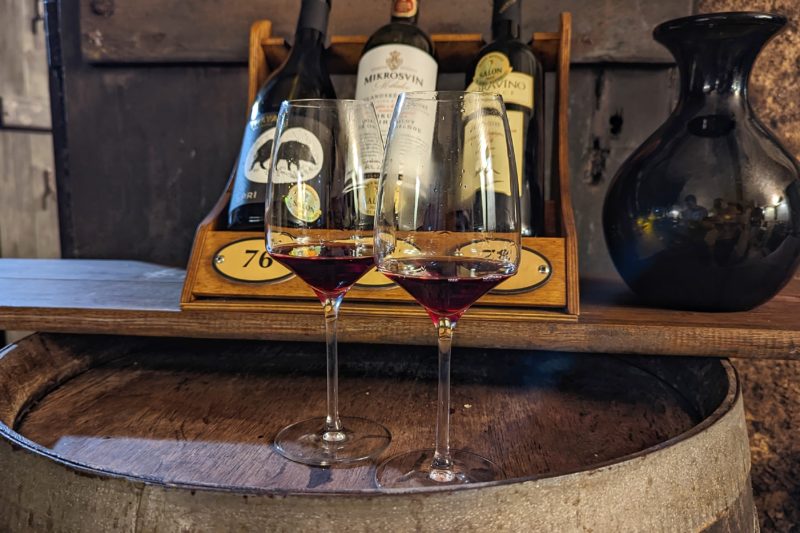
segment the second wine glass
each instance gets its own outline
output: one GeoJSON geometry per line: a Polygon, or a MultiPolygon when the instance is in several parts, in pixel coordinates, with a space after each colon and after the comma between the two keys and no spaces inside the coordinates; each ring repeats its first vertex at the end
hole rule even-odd
{"type": "Polygon", "coordinates": [[[383,487],[396,488],[490,481],[503,478],[502,470],[490,460],[466,450],[450,450],[449,432],[450,384],[450,360],[453,331],[460,318],[475,301],[501,282],[516,273],[520,259],[520,222],[519,187],[509,127],[502,99],[495,94],[440,91],[402,94],[398,99],[388,136],[375,216],[375,254],[378,270],[402,287],[425,308],[437,329],[439,352],[439,378],[435,449],[413,451],[391,458],[378,467],[376,474],[378,484],[383,487]]]}
{"type": "Polygon", "coordinates": [[[327,416],[298,422],[281,430],[275,438],[275,446],[279,453],[296,462],[321,466],[359,461],[379,455],[390,443],[390,432],[379,423],[356,417],[340,417],[338,411],[337,319],[340,304],[349,288],[373,266],[373,222],[377,184],[383,152],[383,145],[374,109],[371,103],[351,100],[297,100],[284,102],[280,110],[270,157],[265,219],[267,250],[274,259],[288,268],[311,287],[322,304],[325,316],[327,351],[327,416]]]}

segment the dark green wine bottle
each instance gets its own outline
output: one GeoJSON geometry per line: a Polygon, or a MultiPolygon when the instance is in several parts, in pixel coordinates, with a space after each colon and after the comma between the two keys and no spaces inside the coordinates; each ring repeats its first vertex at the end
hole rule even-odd
{"type": "Polygon", "coordinates": [[[526,236],[542,234],[544,222],[544,81],[542,65],[529,46],[520,40],[521,0],[493,0],[492,41],[482,48],[467,71],[466,86],[468,91],[484,91],[501,94],[505,104],[514,147],[519,183],[522,225],[522,234],[526,236]]]}
{"type": "Polygon", "coordinates": [[[285,63],[270,76],[259,90],[253,103],[236,166],[233,189],[229,206],[229,230],[262,230],[264,226],[264,209],[267,177],[272,151],[277,115],[282,101],[307,98],[335,98],[335,92],[323,58],[330,6],[330,0],[303,0],[293,46],[285,63]]]}

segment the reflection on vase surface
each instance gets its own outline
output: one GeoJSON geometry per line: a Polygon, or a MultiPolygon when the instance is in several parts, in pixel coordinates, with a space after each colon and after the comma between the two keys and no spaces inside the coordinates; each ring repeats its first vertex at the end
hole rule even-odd
{"type": "Polygon", "coordinates": [[[603,219],[607,244],[617,269],[633,291],[650,304],[677,308],[726,311],[745,310],[767,301],[791,278],[800,258],[800,196],[797,162],[754,115],[747,99],[747,82],[752,65],[764,44],[785,25],[787,19],[773,14],[729,13],[690,17],[665,23],[656,28],[654,38],[669,48],[677,60],[681,75],[681,94],[678,105],[666,122],[625,162],[612,183],[604,207],[603,219]]]}

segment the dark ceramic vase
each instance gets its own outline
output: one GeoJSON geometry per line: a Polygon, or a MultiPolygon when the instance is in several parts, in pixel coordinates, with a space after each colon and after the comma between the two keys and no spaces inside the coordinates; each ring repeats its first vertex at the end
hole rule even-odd
{"type": "Polygon", "coordinates": [[[783,16],[757,13],[720,13],[676,19],[657,26],[653,37],[669,49],[677,61],[682,82],[679,103],[665,123],[626,160],[613,180],[604,204],[603,218],[606,241],[615,266],[631,289],[650,305],[686,309],[716,311],[747,310],[768,300],[792,277],[800,257],[800,194],[797,162],[758,119],[748,103],[748,82],[750,71],[760,50],[787,23],[783,16]]]}

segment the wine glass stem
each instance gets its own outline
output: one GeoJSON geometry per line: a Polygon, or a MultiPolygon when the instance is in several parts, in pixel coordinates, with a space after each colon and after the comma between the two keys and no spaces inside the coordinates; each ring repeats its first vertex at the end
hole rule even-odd
{"type": "Polygon", "coordinates": [[[327,376],[327,409],[323,440],[330,442],[340,442],[344,440],[345,436],[339,416],[338,409],[338,364],[337,341],[337,324],[339,307],[344,295],[339,295],[332,297],[327,297],[323,302],[326,332],[327,376]]]}
{"type": "Polygon", "coordinates": [[[439,370],[438,387],[438,400],[435,450],[431,467],[430,478],[435,481],[448,482],[454,480],[453,464],[450,456],[449,437],[450,407],[450,367],[452,338],[455,323],[448,318],[442,317],[438,323],[439,370]]]}

